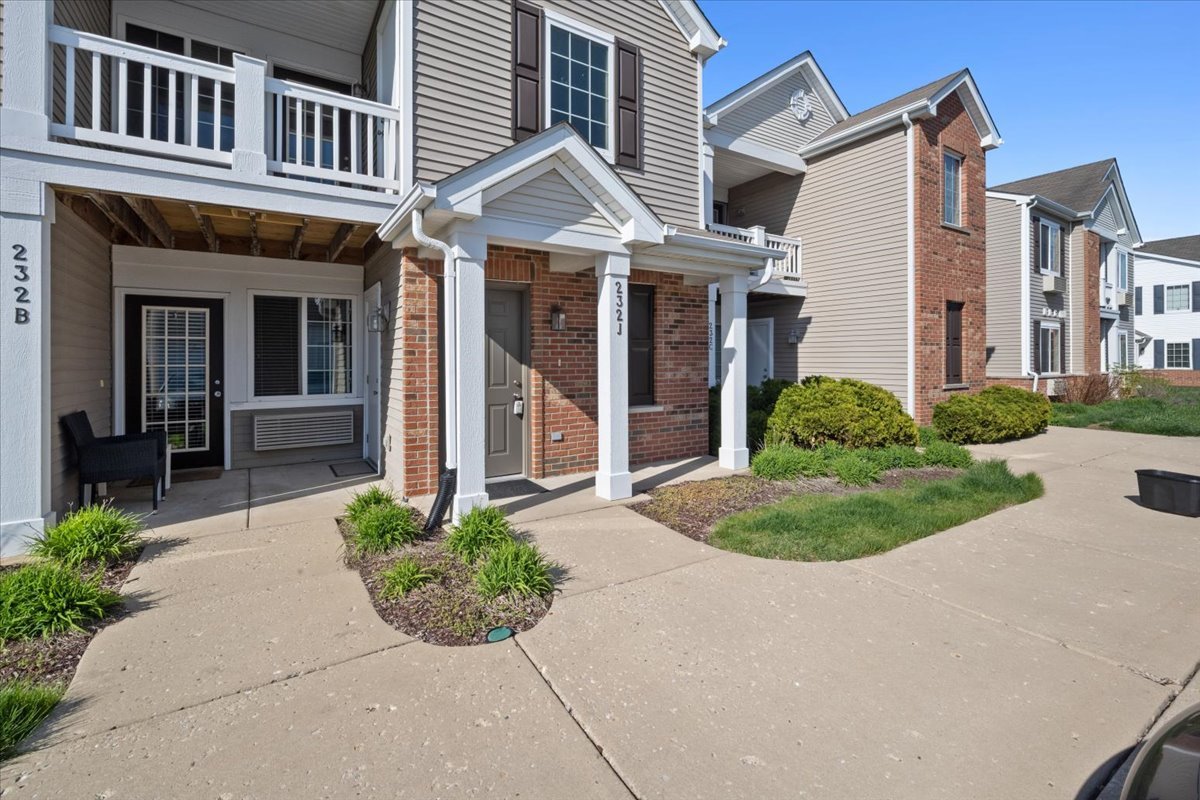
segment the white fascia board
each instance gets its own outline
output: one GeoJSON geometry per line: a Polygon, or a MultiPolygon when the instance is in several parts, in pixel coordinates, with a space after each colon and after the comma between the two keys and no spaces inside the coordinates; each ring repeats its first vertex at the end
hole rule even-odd
{"type": "Polygon", "coordinates": [[[428,206],[436,197],[436,188],[427,184],[418,182],[407,192],[396,207],[378,227],[377,234],[382,242],[394,242],[401,238],[401,234],[406,231],[411,223],[411,213],[415,210],[421,210],[428,206]]]}
{"type": "Polygon", "coordinates": [[[767,294],[791,297],[808,297],[808,285],[806,281],[789,279],[773,279],[766,283],[751,289],[750,292],[756,294],[767,294]]]}
{"type": "MultiPolygon", "coordinates": [[[[1106,178],[1111,175],[1112,182],[1105,196],[1110,191],[1115,191],[1121,211],[1129,227],[1136,246],[1142,243],[1139,229],[1131,206],[1127,196],[1117,162],[1115,160],[1106,178]]],[[[1104,200],[1103,196],[1092,211],[1093,215],[1104,200]]]]}
{"type": "Polygon", "coordinates": [[[396,202],[396,194],[339,187],[267,175],[251,175],[213,166],[85,147],[51,141],[37,142],[21,140],[17,146],[9,140],[0,151],[0,174],[56,185],[89,189],[115,194],[157,197],[184,202],[281,212],[305,216],[378,224],[386,218],[396,202]]]}
{"type": "Polygon", "coordinates": [[[724,149],[750,160],[761,166],[790,175],[800,174],[807,170],[807,164],[804,158],[792,152],[755,142],[744,137],[733,137],[726,133],[715,129],[710,129],[705,132],[705,139],[712,147],[724,149]]]}
{"type": "MultiPolygon", "coordinates": [[[[628,253],[628,249],[617,236],[608,236],[576,231],[565,230],[556,226],[502,217],[483,216],[474,220],[453,222],[450,230],[464,234],[486,236],[490,243],[522,247],[536,246],[547,251],[579,254],[601,252],[628,253]]],[[[439,230],[438,237],[445,238],[448,234],[439,230]]]]}
{"type": "Polygon", "coordinates": [[[1193,260],[1159,254],[1145,251],[1136,248],[1132,251],[1137,260],[1137,264],[1139,269],[1144,262],[1149,260],[1162,261],[1183,266],[1200,268],[1200,260],[1193,260]]]}
{"type": "Polygon", "coordinates": [[[985,197],[993,199],[1001,199],[1019,203],[1025,203],[1032,202],[1035,196],[988,190],[985,191],[985,197]]]}
{"type": "Polygon", "coordinates": [[[847,119],[850,115],[824,74],[817,64],[810,51],[803,52],[707,106],[705,110],[705,119],[714,125],[719,124],[720,114],[733,110],[744,103],[801,70],[806,69],[821,93],[824,100],[836,122],[847,119]]]}
{"type": "Polygon", "coordinates": [[[1069,221],[1078,221],[1086,219],[1090,216],[1089,212],[1078,212],[1072,209],[1040,195],[1033,195],[1030,203],[1030,207],[1043,208],[1069,221]]]}
{"type": "Polygon", "coordinates": [[[880,131],[903,124],[905,115],[914,120],[931,114],[928,100],[921,100],[876,118],[866,120],[827,139],[817,141],[800,149],[799,154],[806,159],[819,155],[880,131]]]}
{"type": "Polygon", "coordinates": [[[940,102],[954,92],[965,89],[971,102],[964,104],[980,138],[981,146],[986,150],[994,149],[1004,142],[969,70],[964,69],[961,73],[945,85],[929,99],[931,112],[936,115],[936,108],[940,102]]]}
{"type": "Polygon", "coordinates": [[[698,54],[705,58],[723,49],[727,44],[707,19],[694,0],[679,0],[675,3],[659,0],[661,6],[676,25],[687,42],[691,52],[698,54]],[[685,18],[681,19],[679,14],[683,14],[685,18]]]}

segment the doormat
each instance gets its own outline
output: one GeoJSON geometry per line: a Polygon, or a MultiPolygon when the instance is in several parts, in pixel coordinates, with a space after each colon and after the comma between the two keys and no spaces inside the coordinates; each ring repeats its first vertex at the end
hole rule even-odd
{"type": "Polygon", "coordinates": [[[546,492],[548,490],[530,480],[523,478],[517,478],[500,482],[487,484],[486,487],[489,499],[507,499],[546,492]]]}
{"type": "Polygon", "coordinates": [[[347,477],[376,474],[376,469],[364,461],[353,461],[340,463],[330,464],[330,468],[336,477],[347,477]]]}
{"type": "MultiPolygon", "coordinates": [[[[219,479],[225,470],[221,467],[207,467],[171,471],[171,484],[219,479]]],[[[140,478],[129,482],[127,487],[147,487],[152,485],[151,478],[140,478]]]]}

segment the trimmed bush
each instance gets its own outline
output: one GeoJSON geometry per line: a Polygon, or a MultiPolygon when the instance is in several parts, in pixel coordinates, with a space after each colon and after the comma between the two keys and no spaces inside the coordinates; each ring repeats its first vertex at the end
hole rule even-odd
{"type": "Polygon", "coordinates": [[[935,441],[927,445],[924,451],[924,462],[930,466],[942,466],[959,469],[965,469],[971,466],[974,460],[970,453],[962,446],[947,441],[935,441]]]}
{"type": "Polygon", "coordinates": [[[450,531],[446,540],[446,548],[467,563],[472,564],[482,555],[505,543],[513,540],[513,530],[502,510],[494,506],[480,506],[472,509],[461,517],[459,521],[450,531]]]}
{"type": "Polygon", "coordinates": [[[65,515],[61,522],[34,540],[30,549],[32,555],[70,566],[78,566],[86,562],[101,561],[108,563],[124,560],[136,554],[143,542],[141,531],[143,527],[141,518],[106,503],[84,507],[65,515]]]}
{"type": "Polygon", "coordinates": [[[353,523],[354,535],[350,542],[355,555],[373,555],[382,554],[416,540],[421,533],[410,509],[402,506],[381,504],[368,506],[359,512],[357,521],[353,523]]]}
{"type": "Polygon", "coordinates": [[[1014,387],[996,385],[985,389],[974,395],[959,395],[936,405],[933,412],[933,423],[940,437],[959,444],[993,443],[1028,437],[1045,431],[1049,423],[1051,409],[1049,400],[1041,394],[1014,387]]]}
{"type": "Polygon", "coordinates": [[[866,453],[847,452],[833,460],[830,464],[830,468],[833,473],[842,484],[850,486],[867,486],[877,481],[881,471],[866,453]]]}
{"type": "Polygon", "coordinates": [[[553,590],[552,565],[534,545],[509,538],[492,549],[475,577],[481,596],[489,600],[504,595],[533,596],[544,597],[553,590]]]}
{"type": "MultiPolygon", "coordinates": [[[[768,442],[767,428],[769,419],[782,392],[794,383],[784,379],[769,379],[764,381],[759,386],[747,386],[747,446],[752,452],[756,452],[766,446],[768,442]]],[[[709,455],[717,455],[720,447],[720,387],[711,387],[709,391],[709,455]]]]}
{"type": "Polygon", "coordinates": [[[767,436],[773,441],[787,442],[809,448],[834,443],[850,448],[883,447],[896,444],[915,445],[918,440],[917,426],[892,393],[878,386],[853,379],[835,379],[824,376],[811,376],[798,385],[789,386],[781,393],[768,422],[767,436]]]}
{"type": "Polygon", "coordinates": [[[770,480],[790,480],[799,477],[816,477],[830,474],[826,454],[820,450],[807,450],[787,444],[765,446],[751,461],[751,471],[756,476],[770,480]]]}
{"type": "Polygon", "coordinates": [[[55,634],[82,629],[82,623],[104,617],[109,610],[121,603],[119,594],[101,587],[102,572],[98,571],[90,577],[84,578],[75,569],[52,562],[39,562],[24,566],[0,575],[0,641],[47,638],[55,634]]]}
{"type": "Polygon", "coordinates": [[[64,691],[64,687],[38,685],[25,681],[10,681],[0,684],[0,762],[15,754],[19,743],[35,730],[56,705],[64,691]]]}
{"type": "Polygon", "coordinates": [[[398,506],[399,502],[392,492],[379,486],[372,486],[361,492],[355,493],[345,508],[346,519],[352,524],[356,525],[361,515],[369,509],[381,506],[398,506]]]}
{"type": "Polygon", "coordinates": [[[381,596],[387,599],[402,597],[410,591],[419,588],[437,577],[436,573],[420,564],[416,559],[409,557],[400,559],[379,575],[382,581],[381,596]]]}

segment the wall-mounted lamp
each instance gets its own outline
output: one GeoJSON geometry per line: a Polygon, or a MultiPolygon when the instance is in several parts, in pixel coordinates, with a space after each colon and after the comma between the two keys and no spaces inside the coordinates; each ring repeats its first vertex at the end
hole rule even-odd
{"type": "Polygon", "coordinates": [[[799,341],[799,331],[795,328],[791,328],[788,334],[788,344],[793,345],[797,345],[799,341]]]}
{"type": "Polygon", "coordinates": [[[559,306],[555,305],[550,308],[550,328],[554,331],[566,331],[566,314],[559,306]]]}
{"type": "Polygon", "coordinates": [[[376,308],[369,313],[367,319],[367,331],[374,333],[380,333],[386,330],[387,324],[389,318],[390,304],[376,308]]]}

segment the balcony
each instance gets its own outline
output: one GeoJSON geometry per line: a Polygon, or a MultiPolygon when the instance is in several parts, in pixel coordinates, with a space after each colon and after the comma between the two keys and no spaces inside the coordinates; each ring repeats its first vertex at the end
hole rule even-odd
{"type": "Polygon", "coordinates": [[[266,76],[266,62],[235,54],[232,67],[206,62],[52,24],[48,32],[57,67],[54,71],[50,135],[65,141],[218,166],[249,175],[269,174],[332,185],[395,193],[400,189],[397,154],[401,114],[398,108],[310,86],[266,76]]]}
{"type": "Polygon", "coordinates": [[[1127,290],[1117,288],[1113,283],[1101,278],[1099,282],[1099,304],[1102,315],[1109,316],[1117,316],[1121,307],[1132,305],[1131,293],[1127,290]]]}
{"type": "Polygon", "coordinates": [[[706,228],[709,232],[744,242],[772,248],[784,251],[786,256],[776,261],[773,277],[786,281],[798,282],[802,280],[802,239],[781,236],[767,233],[762,226],[746,229],[712,223],[707,223],[706,228]]]}

